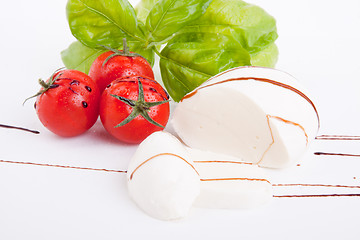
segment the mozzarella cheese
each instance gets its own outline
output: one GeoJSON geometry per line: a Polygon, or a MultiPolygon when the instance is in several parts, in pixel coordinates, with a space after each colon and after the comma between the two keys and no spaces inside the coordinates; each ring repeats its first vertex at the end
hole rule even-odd
{"type": "Polygon", "coordinates": [[[141,209],[152,217],[162,220],[174,220],[186,217],[193,205],[205,208],[248,208],[260,205],[269,201],[272,197],[271,185],[262,171],[258,166],[246,163],[237,158],[186,147],[176,138],[167,132],[156,132],[151,135],[140,144],[129,165],[127,175],[128,188],[130,196],[141,209]]]}
{"type": "Polygon", "coordinates": [[[244,162],[240,159],[233,157],[195,149],[187,148],[188,151],[200,176],[200,193],[193,206],[204,208],[213,208],[242,209],[253,208],[267,203],[271,200],[273,195],[272,190],[272,185],[268,179],[264,169],[254,164],[244,162]]]}
{"type": "Polygon", "coordinates": [[[142,210],[153,217],[162,220],[172,220],[184,218],[188,213],[200,191],[200,182],[198,172],[194,167],[188,153],[178,139],[168,133],[162,132],[156,132],[151,135],[142,142],[135,153],[130,162],[127,173],[128,190],[131,197],[142,210]]]}
{"type": "Polygon", "coordinates": [[[292,76],[284,72],[274,69],[258,67],[240,67],[223,72],[208,80],[192,92],[185,96],[177,106],[175,110],[171,121],[176,132],[185,144],[192,148],[233,156],[264,167],[277,168],[283,168],[298,161],[316,135],[319,127],[319,119],[317,110],[313,102],[308,96],[307,90],[292,76]]]}
{"type": "Polygon", "coordinates": [[[196,207],[213,208],[221,208],[242,209],[253,208],[264,204],[268,202],[272,199],[272,185],[266,177],[262,169],[255,165],[248,164],[241,162],[233,162],[225,159],[220,159],[216,161],[201,161],[195,162],[195,166],[200,175],[201,185],[200,193],[194,204],[196,207]]]}

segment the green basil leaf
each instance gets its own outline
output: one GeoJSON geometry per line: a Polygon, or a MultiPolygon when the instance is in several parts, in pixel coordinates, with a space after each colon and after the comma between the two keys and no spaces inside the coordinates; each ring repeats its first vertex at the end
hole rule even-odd
{"type": "Polygon", "coordinates": [[[258,52],[251,54],[251,65],[255,66],[259,66],[264,67],[274,68],[278,58],[278,50],[277,46],[273,43],[266,48],[258,52]]]}
{"type": "Polygon", "coordinates": [[[122,39],[127,38],[129,42],[131,38],[140,41],[144,41],[144,37],[138,27],[137,19],[133,8],[127,0],[69,0],[66,8],[68,21],[72,34],[83,44],[93,48],[98,48],[100,44],[116,48],[121,45],[122,39]]]}
{"type": "Polygon", "coordinates": [[[107,51],[108,50],[102,49],[96,49],[90,48],[84,45],[77,41],[75,41],[66,49],[61,52],[61,57],[64,64],[66,68],[78,70],[88,74],[91,65],[96,58],[101,54],[107,51]]]}
{"type": "Polygon", "coordinates": [[[159,0],[142,0],[136,5],[135,9],[136,15],[139,21],[145,23],[146,21],[147,16],[148,16],[150,11],[152,8],[159,0]]]}
{"type": "MultiPolygon", "coordinates": [[[[61,52],[61,57],[64,64],[66,68],[78,70],[88,74],[90,68],[94,60],[101,54],[109,50],[104,49],[98,49],[90,48],[77,41],[75,41],[66,49],[61,52]]],[[[127,45],[131,51],[139,54],[148,60],[149,63],[153,66],[155,59],[154,53],[152,49],[144,49],[143,44],[139,42],[135,41],[127,41],[127,45]]],[[[122,49],[122,45],[118,49],[122,49]]]]}
{"type": "Polygon", "coordinates": [[[207,8],[212,0],[160,0],[152,7],[147,17],[146,22],[146,26],[150,34],[147,37],[147,42],[161,42],[168,38],[184,26],[198,18],[204,14],[207,8]]]}
{"type": "MultiPolygon", "coordinates": [[[[128,45],[130,51],[136,53],[140,54],[143,57],[153,66],[155,62],[155,53],[152,48],[145,48],[143,42],[133,41],[128,41],[127,43],[127,47],[128,45]]],[[[120,49],[122,49],[122,45],[121,44],[120,49]]]]}
{"type": "Polygon", "coordinates": [[[239,66],[250,65],[250,54],[235,40],[231,37],[224,35],[220,35],[213,33],[183,33],[175,36],[162,51],[160,55],[160,68],[163,82],[170,95],[175,101],[179,101],[183,96],[197,87],[210,77],[228,69],[239,66]]]}
{"type": "Polygon", "coordinates": [[[199,18],[195,23],[194,21],[180,31],[183,32],[205,32],[216,33],[231,36],[239,42],[247,50],[251,53],[255,53],[263,50],[273,43],[278,38],[275,19],[263,9],[255,5],[249,4],[240,0],[213,0],[203,16],[199,18]]]}

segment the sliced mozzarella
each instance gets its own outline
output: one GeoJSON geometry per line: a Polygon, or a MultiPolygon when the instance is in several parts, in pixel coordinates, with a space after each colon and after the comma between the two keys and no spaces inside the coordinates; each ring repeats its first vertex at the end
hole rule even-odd
{"type": "Polygon", "coordinates": [[[240,67],[223,72],[210,79],[192,92],[185,96],[175,109],[172,120],[173,127],[184,143],[193,148],[229,155],[266,167],[281,168],[297,161],[306,150],[309,144],[316,136],[318,129],[318,114],[314,104],[308,96],[307,92],[294,77],[284,72],[275,69],[256,67],[240,67]]]}
{"type": "Polygon", "coordinates": [[[148,137],[140,144],[129,165],[127,175],[129,194],[141,209],[151,216],[158,219],[165,220],[171,220],[186,217],[200,191],[200,182],[198,172],[194,167],[188,153],[178,139],[168,133],[162,132],[156,132],[148,137]]]}
{"type": "Polygon", "coordinates": [[[195,207],[210,208],[234,208],[239,209],[252,208],[269,202],[272,198],[272,186],[262,168],[252,164],[244,162],[237,158],[233,158],[212,153],[188,148],[189,154],[194,162],[195,167],[200,175],[201,185],[201,190],[199,195],[194,204],[195,207]]]}

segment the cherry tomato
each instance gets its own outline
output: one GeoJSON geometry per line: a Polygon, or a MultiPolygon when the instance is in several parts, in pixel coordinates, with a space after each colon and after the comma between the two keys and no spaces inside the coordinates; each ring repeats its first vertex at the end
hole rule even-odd
{"type": "Polygon", "coordinates": [[[88,75],[76,70],[62,70],[54,73],[47,82],[40,80],[42,87],[40,91],[36,94],[37,98],[35,105],[34,105],[38,116],[43,125],[48,129],[59,136],[70,137],[78,135],[83,133],[94,125],[98,117],[99,113],[100,92],[95,82],[88,75]]]}
{"type": "Polygon", "coordinates": [[[116,80],[111,83],[104,91],[101,97],[100,108],[100,117],[103,125],[108,132],[116,138],[124,142],[131,143],[139,143],[152,133],[156,131],[162,131],[168,122],[170,109],[169,104],[169,96],[159,83],[154,80],[138,76],[134,76],[116,80]]]}
{"type": "Polygon", "coordinates": [[[120,51],[115,49],[108,48],[110,51],[104,53],[97,57],[90,68],[89,72],[89,76],[97,83],[100,90],[102,92],[108,84],[117,79],[130,76],[143,76],[149,78],[154,79],[154,74],[152,70],[151,66],[146,59],[139,55],[135,53],[129,51],[126,45],[126,42],[124,42],[124,50],[120,51]]]}

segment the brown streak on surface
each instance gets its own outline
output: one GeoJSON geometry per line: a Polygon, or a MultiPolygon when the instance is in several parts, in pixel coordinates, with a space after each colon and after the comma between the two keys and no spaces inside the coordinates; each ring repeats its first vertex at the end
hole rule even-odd
{"type": "Polygon", "coordinates": [[[194,163],[227,163],[240,164],[253,165],[253,163],[242,162],[230,161],[225,161],[215,160],[211,160],[209,161],[194,161],[194,163]]]}
{"type": "Polygon", "coordinates": [[[137,166],[131,174],[130,176],[130,180],[132,180],[134,173],[142,166],[146,163],[152,160],[157,157],[162,156],[166,156],[166,155],[170,156],[174,156],[182,160],[192,167],[197,174],[199,175],[199,174],[193,165],[188,162],[187,160],[182,157],[172,153],[162,153],[155,155],[151,157],[143,162],[138,166],[137,166]]]}
{"type": "Polygon", "coordinates": [[[339,188],[360,188],[360,186],[356,186],[342,185],[338,185],[322,184],[272,184],[272,186],[277,187],[287,187],[296,186],[313,187],[322,187],[339,188]]]}
{"type": "Polygon", "coordinates": [[[216,178],[214,179],[199,179],[202,181],[261,181],[265,182],[270,183],[267,179],[263,179],[249,178],[216,178]]]}
{"type": "Polygon", "coordinates": [[[315,152],[314,155],[321,155],[336,156],[340,156],[355,157],[360,157],[360,155],[358,154],[354,154],[338,153],[333,153],[319,152],[315,152]]]}
{"type": "Polygon", "coordinates": [[[40,132],[35,130],[31,130],[26,128],[13,126],[2,124],[0,124],[0,127],[4,128],[13,129],[24,131],[36,134],[39,134],[40,132]]]}
{"type": "Polygon", "coordinates": [[[4,160],[0,160],[0,163],[8,163],[17,164],[28,165],[41,166],[50,167],[65,168],[70,169],[87,170],[101,171],[108,172],[125,173],[128,171],[118,170],[114,170],[102,169],[83,167],[79,167],[60,165],[46,164],[40,163],[26,162],[12,161],[4,160]]]}
{"type": "Polygon", "coordinates": [[[321,135],[314,138],[317,140],[360,140],[360,136],[354,136],[338,135],[321,135]]]}
{"type": "Polygon", "coordinates": [[[272,197],[277,198],[312,198],[329,197],[360,197],[360,194],[321,194],[317,195],[275,195],[272,197]]]}

